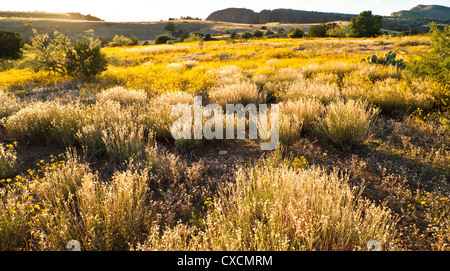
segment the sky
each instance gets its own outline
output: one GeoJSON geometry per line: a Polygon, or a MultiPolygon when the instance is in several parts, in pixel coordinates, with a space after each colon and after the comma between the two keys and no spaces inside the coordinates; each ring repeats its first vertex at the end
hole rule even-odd
{"type": "Polygon", "coordinates": [[[106,21],[116,22],[151,21],[168,20],[168,18],[178,18],[181,16],[189,16],[204,19],[211,13],[217,10],[233,7],[236,8],[246,8],[259,12],[264,9],[270,9],[285,8],[299,10],[343,13],[356,14],[366,10],[371,10],[374,14],[381,15],[390,15],[391,12],[403,10],[407,10],[419,4],[433,4],[450,6],[450,0],[343,0],[339,1],[333,0],[232,0],[225,1],[211,0],[93,0],[78,0],[74,1],[48,0],[26,0],[10,1],[2,0],[0,10],[7,11],[37,11],[60,12],[78,12],[84,14],[90,14],[98,17],[106,21]]]}

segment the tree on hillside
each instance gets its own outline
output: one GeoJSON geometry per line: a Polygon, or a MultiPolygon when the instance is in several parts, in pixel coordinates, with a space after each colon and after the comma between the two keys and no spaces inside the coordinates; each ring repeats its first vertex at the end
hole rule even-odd
{"type": "Polygon", "coordinates": [[[351,19],[351,23],[349,27],[350,31],[348,37],[373,37],[381,35],[382,17],[377,15],[373,15],[371,11],[363,11],[358,16],[351,19]]]}

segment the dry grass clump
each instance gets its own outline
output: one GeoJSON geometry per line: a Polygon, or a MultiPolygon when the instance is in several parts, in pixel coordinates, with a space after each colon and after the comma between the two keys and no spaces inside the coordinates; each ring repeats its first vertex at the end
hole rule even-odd
{"type": "Polygon", "coordinates": [[[341,100],[330,104],[326,107],[324,116],[316,121],[316,130],[318,133],[344,149],[350,149],[358,146],[365,142],[370,137],[370,130],[379,112],[379,109],[370,108],[368,103],[359,101],[350,100],[346,102],[341,100]]]}
{"type": "Polygon", "coordinates": [[[149,142],[145,143],[144,127],[136,124],[130,123],[122,123],[114,123],[109,127],[103,130],[103,134],[102,139],[104,143],[106,148],[106,152],[112,160],[124,161],[128,161],[131,159],[135,160],[142,156],[144,148],[146,144],[151,144],[151,140],[153,139],[153,135],[151,133],[148,135],[149,139],[149,142]]]}
{"type": "Polygon", "coordinates": [[[3,143],[0,143],[0,179],[6,178],[12,176],[16,170],[16,167],[18,163],[17,158],[17,153],[12,144],[8,144],[4,145],[3,143]]]}
{"type": "Polygon", "coordinates": [[[302,98],[313,98],[318,100],[325,105],[330,103],[330,102],[338,100],[341,96],[339,88],[336,84],[331,84],[313,80],[307,79],[309,80],[301,80],[294,81],[290,87],[280,94],[280,99],[284,101],[291,100],[296,100],[302,98]]]}
{"type": "Polygon", "coordinates": [[[216,196],[205,202],[209,211],[201,228],[182,225],[163,231],[162,235],[153,234],[137,248],[143,250],[224,250],[228,251],[251,250],[271,251],[278,250],[365,250],[368,240],[379,240],[384,251],[394,248],[393,244],[395,219],[386,208],[377,206],[361,198],[347,183],[347,178],[335,172],[328,174],[317,168],[296,170],[281,164],[277,167],[259,165],[252,168],[242,168],[236,172],[236,182],[226,187],[216,196]]]}
{"type": "Polygon", "coordinates": [[[18,99],[13,96],[6,93],[0,90],[0,120],[13,114],[19,110],[21,105],[18,99]]]}
{"type": "Polygon", "coordinates": [[[228,104],[241,104],[246,105],[251,103],[256,104],[265,103],[266,98],[264,94],[260,93],[256,85],[248,81],[244,80],[224,85],[215,88],[209,91],[209,96],[212,102],[216,104],[220,105],[224,107],[228,104]]]}
{"type": "Polygon", "coordinates": [[[313,126],[312,124],[315,119],[321,116],[324,110],[324,106],[318,101],[314,99],[308,98],[301,98],[294,101],[289,100],[285,102],[280,103],[280,141],[285,144],[293,143],[297,139],[301,136],[302,130],[309,132],[313,131],[313,126]]]}
{"type": "Polygon", "coordinates": [[[115,87],[103,91],[97,94],[96,96],[98,100],[103,101],[110,100],[118,102],[123,106],[138,104],[143,104],[147,102],[147,92],[140,90],[129,90],[122,87],[115,87]]]}
{"type": "Polygon", "coordinates": [[[133,241],[140,236],[141,232],[151,220],[149,216],[151,212],[145,202],[147,195],[147,186],[148,174],[144,171],[133,171],[129,169],[123,172],[117,172],[110,182],[104,183],[97,180],[97,176],[90,171],[88,165],[81,162],[76,155],[69,154],[67,162],[63,162],[56,168],[44,169],[43,178],[34,184],[34,201],[38,203],[41,210],[38,220],[31,220],[31,230],[36,237],[34,246],[38,246],[40,250],[65,250],[65,246],[69,240],[74,239],[80,241],[83,250],[122,250],[128,248],[128,243],[133,241]]]}
{"type": "Polygon", "coordinates": [[[440,97],[439,87],[429,83],[426,90],[421,83],[415,82],[410,83],[404,80],[400,80],[395,78],[386,78],[378,81],[365,87],[357,84],[344,87],[343,92],[343,96],[352,99],[362,99],[368,101],[381,108],[382,112],[387,114],[396,113],[409,113],[418,108],[428,111],[432,109],[437,104],[436,99],[440,97]]]}
{"type": "Polygon", "coordinates": [[[175,117],[171,115],[173,105],[182,104],[192,105],[194,101],[194,95],[184,92],[168,92],[170,93],[165,93],[151,99],[148,104],[143,110],[143,113],[138,117],[137,122],[145,127],[146,130],[150,130],[154,132],[157,139],[166,140],[172,138],[171,131],[171,127],[173,123],[178,117],[176,115],[175,117]]]}
{"type": "Polygon", "coordinates": [[[149,187],[153,194],[152,195],[153,200],[160,202],[161,213],[160,218],[168,226],[174,226],[180,219],[186,222],[203,212],[204,206],[204,202],[207,198],[212,196],[217,186],[212,176],[208,176],[209,167],[202,160],[195,162],[189,163],[180,156],[169,152],[163,148],[147,147],[145,151],[148,163],[148,167],[152,175],[150,179],[149,187]]]}
{"type": "Polygon", "coordinates": [[[4,125],[7,132],[16,139],[23,142],[35,143],[50,142],[55,142],[64,145],[69,145],[74,143],[75,134],[78,128],[78,121],[81,115],[81,110],[79,106],[74,104],[70,104],[64,105],[58,102],[50,101],[46,102],[39,102],[33,103],[20,110],[16,113],[4,120],[4,125]]]}
{"type": "Polygon", "coordinates": [[[88,107],[83,111],[83,115],[79,119],[79,129],[76,134],[76,138],[78,142],[83,148],[84,151],[87,156],[92,157],[105,153],[106,149],[105,143],[103,139],[104,135],[104,131],[119,123],[133,123],[131,111],[122,109],[118,102],[107,100],[88,107]]]}

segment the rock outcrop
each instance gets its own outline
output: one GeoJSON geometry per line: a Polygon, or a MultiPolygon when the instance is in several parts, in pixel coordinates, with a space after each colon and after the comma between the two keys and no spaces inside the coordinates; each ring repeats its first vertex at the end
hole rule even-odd
{"type": "Polygon", "coordinates": [[[263,24],[271,22],[296,23],[323,23],[342,20],[343,21],[350,21],[352,18],[358,15],[334,13],[317,12],[285,9],[263,10],[259,13],[249,9],[235,8],[229,8],[227,9],[221,10],[214,12],[208,16],[206,20],[237,23],[258,24],[263,24]]]}

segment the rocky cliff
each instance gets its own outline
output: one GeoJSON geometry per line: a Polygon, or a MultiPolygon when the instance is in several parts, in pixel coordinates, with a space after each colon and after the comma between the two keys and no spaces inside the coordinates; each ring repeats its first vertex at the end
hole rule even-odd
{"type": "Polygon", "coordinates": [[[358,15],[346,14],[305,11],[286,9],[263,10],[259,13],[249,9],[233,8],[226,9],[217,11],[209,15],[206,20],[238,23],[261,24],[272,22],[297,23],[322,23],[341,20],[346,21],[350,21],[351,18],[358,15]]]}

